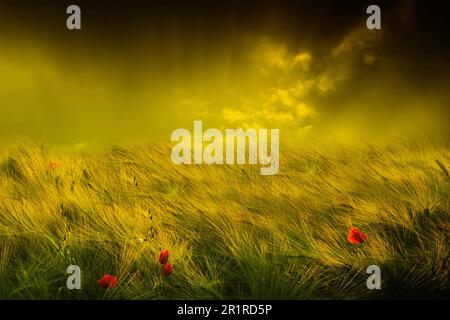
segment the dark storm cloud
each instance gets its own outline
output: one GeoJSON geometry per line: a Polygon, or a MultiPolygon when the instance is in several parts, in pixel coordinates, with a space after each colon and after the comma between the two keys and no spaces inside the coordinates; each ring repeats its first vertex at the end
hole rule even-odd
{"type": "Polygon", "coordinates": [[[445,1],[414,1],[410,0],[388,1],[302,1],[295,0],[283,1],[254,0],[240,1],[234,0],[220,1],[192,0],[114,1],[110,0],[58,1],[43,0],[31,1],[5,0],[0,3],[0,34],[6,38],[25,37],[32,37],[44,42],[55,50],[74,52],[86,50],[107,50],[111,54],[120,54],[128,49],[135,50],[132,45],[134,39],[144,39],[154,50],[164,54],[170,50],[169,46],[175,31],[179,41],[188,50],[195,45],[195,41],[203,41],[213,48],[228,36],[249,33],[269,36],[281,34],[290,45],[294,47],[299,43],[318,43],[317,47],[329,45],[333,46],[352,28],[356,25],[365,23],[365,10],[369,4],[375,3],[381,5],[383,24],[386,36],[386,49],[393,53],[399,53],[404,58],[419,56],[448,57],[448,16],[444,9],[445,1]],[[82,9],[83,32],[69,32],[65,27],[65,9],[70,4],[78,4],[82,9]]]}
{"type": "MultiPolygon", "coordinates": [[[[91,132],[108,137],[118,127],[129,133],[135,130],[138,135],[148,135],[146,128],[151,127],[167,136],[167,131],[180,125],[187,117],[181,113],[176,120],[177,110],[201,112],[236,117],[246,113],[243,105],[229,99],[225,92],[238,88],[234,95],[254,101],[251,110],[284,119],[293,115],[273,108],[282,101],[294,104],[297,114],[310,115],[317,112],[327,125],[342,113],[360,114],[370,123],[379,125],[393,119],[397,121],[409,113],[411,106],[431,111],[416,117],[428,116],[438,126],[448,111],[449,94],[447,89],[449,81],[448,15],[444,1],[347,1],[189,0],[117,1],[113,0],[51,1],[1,0],[0,5],[0,43],[4,59],[15,58],[13,65],[3,61],[6,71],[0,69],[8,96],[3,97],[0,108],[11,115],[9,119],[0,121],[2,135],[15,131],[32,135],[43,130],[26,125],[31,110],[33,115],[51,123],[42,127],[52,134],[64,138],[64,132],[78,132],[88,138],[91,132]],[[265,62],[251,57],[255,47],[270,50],[278,47],[284,49],[282,58],[293,63],[299,58],[312,57],[309,73],[273,69],[267,78],[252,74],[252,64],[265,62]],[[370,39],[365,35],[366,9],[369,4],[378,4],[382,11],[382,30],[376,39],[370,39]],[[71,4],[80,5],[82,12],[82,31],[66,30],[66,7],[71,4]],[[318,91],[302,100],[293,100],[286,91],[294,90],[293,82],[306,80],[318,91]],[[25,83],[29,91],[22,93],[22,76],[19,71],[27,75],[25,83]],[[273,105],[270,101],[269,93],[275,96],[273,105]],[[265,101],[256,100],[261,92],[265,101]],[[7,86],[14,86],[12,96],[7,86]],[[214,98],[224,100],[216,104],[214,98]],[[4,75],[9,73],[12,80],[4,75]]],[[[352,119],[344,121],[346,126],[354,123],[352,119]]]]}

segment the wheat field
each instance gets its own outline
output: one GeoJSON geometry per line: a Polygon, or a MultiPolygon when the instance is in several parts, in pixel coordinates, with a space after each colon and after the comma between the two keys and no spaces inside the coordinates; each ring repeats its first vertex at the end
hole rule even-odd
{"type": "Polygon", "coordinates": [[[0,150],[0,299],[345,299],[448,298],[449,282],[450,153],[447,147],[434,143],[398,141],[394,143],[369,144],[359,147],[326,146],[314,148],[293,148],[280,150],[280,173],[274,176],[261,176],[257,166],[175,165],[170,162],[170,146],[112,146],[90,151],[76,152],[35,145],[12,146],[0,150]],[[72,264],[80,266],[82,274],[82,290],[68,290],[66,268],[72,264]],[[368,265],[379,265],[382,277],[381,290],[367,290],[368,265]],[[169,250],[174,272],[169,277],[162,276],[157,254],[164,249],[169,250]],[[346,233],[353,226],[365,233],[369,239],[360,245],[349,244],[346,233]],[[117,275],[118,283],[115,288],[104,289],[96,282],[105,274],[117,275]]]}

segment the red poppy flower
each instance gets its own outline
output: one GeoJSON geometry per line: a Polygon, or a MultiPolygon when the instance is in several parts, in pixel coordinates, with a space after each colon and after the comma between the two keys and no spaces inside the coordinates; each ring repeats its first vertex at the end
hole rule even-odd
{"type": "Polygon", "coordinates": [[[164,250],[160,252],[159,258],[159,262],[162,264],[166,264],[168,261],[169,256],[169,252],[168,250],[164,250]]]}
{"type": "Polygon", "coordinates": [[[116,287],[117,283],[117,278],[115,275],[111,275],[107,274],[108,275],[104,275],[100,280],[97,280],[98,284],[104,288],[112,288],[116,287]]]}
{"type": "Polygon", "coordinates": [[[353,227],[352,227],[349,232],[347,238],[350,244],[359,244],[367,240],[368,236],[359,231],[357,228],[353,227]]]}
{"type": "Polygon", "coordinates": [[[163,268],[162,271],[165,276],[168,276],[172,274],[174,270],[171,264],[170,263],[166,263],[163,268]]]}
{"type": "Polygon", "coordinates": [[[57,161],[50,161],[48,164],[48,168],[49,170],[53,170],[57,169],[60,165],[61,164],[57,161]]]}

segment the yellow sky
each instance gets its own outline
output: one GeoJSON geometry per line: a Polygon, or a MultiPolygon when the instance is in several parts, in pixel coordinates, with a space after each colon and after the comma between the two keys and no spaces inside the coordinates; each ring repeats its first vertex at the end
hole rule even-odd
{"type": "MultiPolygon", "coordinates": [[[[92,38],[85,38],[61,31],[53,38],[46,38],[36,32],[32,34],[18,28],[0,38],[0,141],[14,141],[29,139],[51,143],[144,142],[168,142],[172,130],[182,127],[191,128],[194,120],[203,120],[205,126],[221,128],[251,127],[280,128],[282,139],[294,142],[309,138],[336,138],[350,141],[356,137],[368,138],[386,135],[410,135],[427,132],[445,137],[448,131],[445,119],[448,109],[448,94],[443,83],[438,79],[423,79],[424,83],[420,83],[420,72],[406,74],[409,66],[404,64],[400,55],[394,56],[386,44],[391,41],[389,31],[370,31],[362,24],[353,24],[331,37],[320,37],[318,32],[300,30],[293,36],[277,32],[277,24],[269,20],[261,33],[242,29],[232,19],[223,22],[216,42],[208,32],[207,23],[195,32],[185,31],[175,20],[160,36],[149,31],[124,38],[110,47],[91,40],[104,35],[104,31],[92,38]]],[[[404,55],[412,61],[415,56],[405,51],[404,55]]],[[[108,39],[114,43],[113,36],[108,34],[108,39]]]]}

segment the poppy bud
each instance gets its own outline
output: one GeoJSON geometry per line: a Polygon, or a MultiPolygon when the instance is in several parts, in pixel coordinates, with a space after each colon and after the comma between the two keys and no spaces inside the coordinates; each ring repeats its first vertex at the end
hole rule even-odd
{"type": "Polygon", "coordinates": [[[98,284],[104,288],[114,288],[117,284],[117,278],[115,275],[111,275],[107,274],[108,275],[104,275],[100,280],[97,280],[98,284]]]}
{"type": "Polygon", "coordinates": [[[347,238],[350,244],[359,244],[367,240],[368,236],[359,231],[357,228],[353,227],[352,227],[349,232],[347,238]]]}
{"type": "Polygon", "coordinates": [[[171,264],[170,263],[166,263],[163,268],[162,271],[165,276],[168,276],[172,274],[174,270],[171,264]]]}
{"type": "Polygon", "coordinates": [[[169,252],[168,250],[164,250],[160,252],[159,259],[160,264],[166,264],[168,261],[169,256],[169,252]]]}

